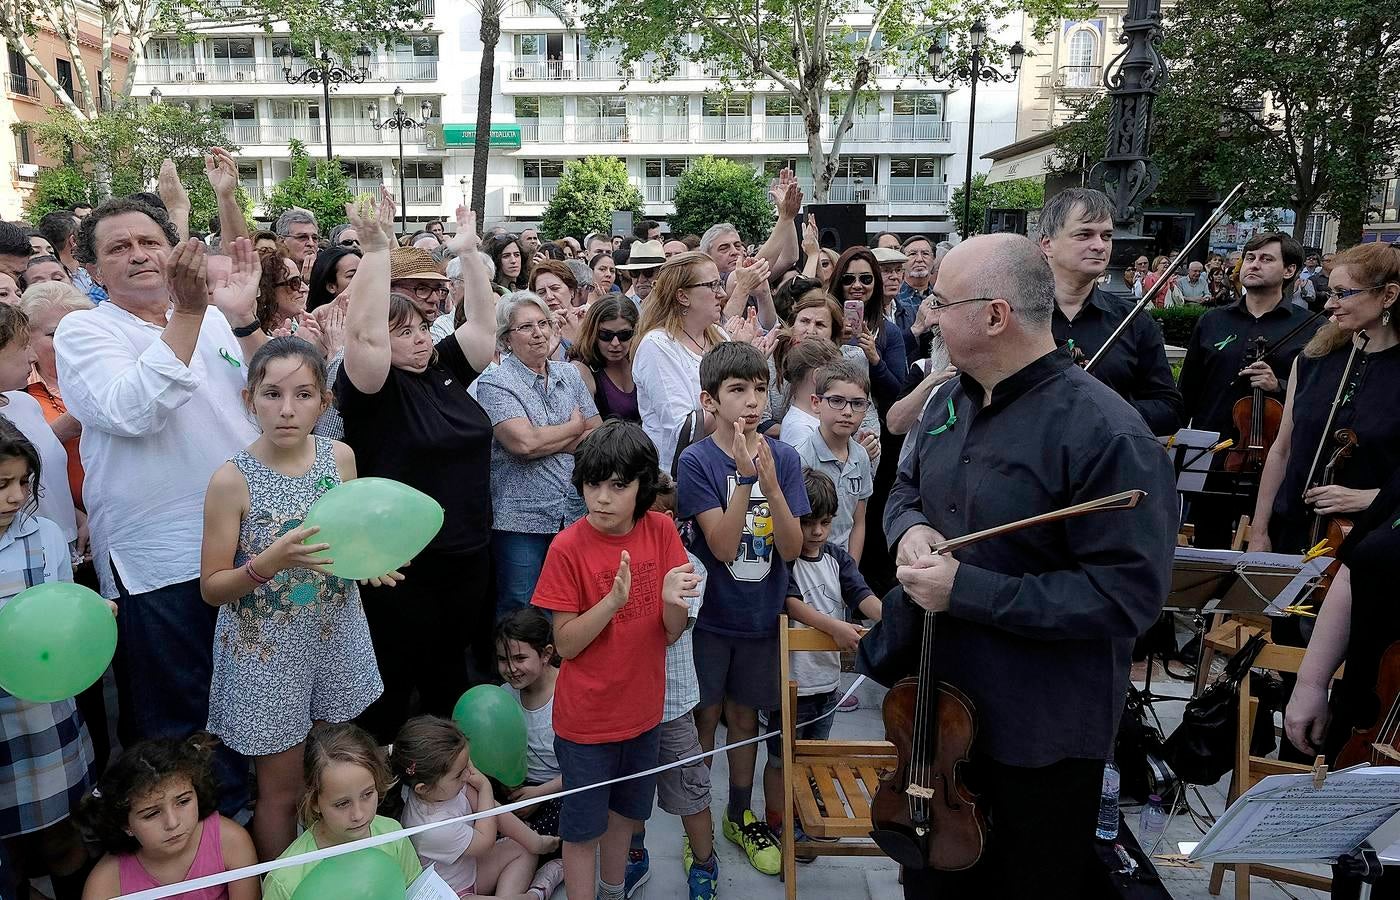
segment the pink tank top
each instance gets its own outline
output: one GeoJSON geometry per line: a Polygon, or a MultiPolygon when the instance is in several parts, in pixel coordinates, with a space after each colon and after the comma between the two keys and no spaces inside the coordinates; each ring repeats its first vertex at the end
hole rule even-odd
{"type": "MultiPolygon", "coordinates": [[[[222,873],[227,870],[223,859],[221,841],[221,817],[216,811],[204,820],[200,841],[190,867],[182,880],[189,880],[203,876],[222,873]]],[[[163,886],[144,867],[135,854],[123,854],[118,857],[120,890],[125,894],[163,886]]],[[[229,894],[226,884],[176,895],[187,900],[228,900],[229,894]]]]}

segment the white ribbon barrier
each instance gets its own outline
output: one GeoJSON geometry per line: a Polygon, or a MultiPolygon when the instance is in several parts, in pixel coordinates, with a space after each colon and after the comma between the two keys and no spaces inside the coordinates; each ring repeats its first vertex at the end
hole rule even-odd
{"type": "MultiPolygon", "coordinates": [[[[729,750],[766,740],[778,735],[780,731],[770,731],[746,740],[728,744],[669,764],[601,782],[565,790],[545,796],[494,807],[489,810],[399,830],[293,856],[120,896],[114,900],[159,900],[264,874],[282,868],[316,862],[363,849],[386,844],[437,828],[500,815],[555,799],[637,778],[650,776],[672,768],[679,768],[729,750]]],[[[859,674],[832,710],[807,722],[797,723],[797,728],[809,725],[836,713],[840,703],[852,695],[867,678],[859,674]]]]}

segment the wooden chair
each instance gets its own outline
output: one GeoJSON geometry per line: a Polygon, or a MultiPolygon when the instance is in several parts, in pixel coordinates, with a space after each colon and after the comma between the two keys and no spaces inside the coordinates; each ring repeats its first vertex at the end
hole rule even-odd
{"type": "Polygon", "coordinates": [[[871,830],[870,804],[882,776],[894,770],[897,764],[896,748],[886,741],[795,740],[797,687],[791,673],[791,652],[835,651],[839,648],[826,633],[806,627],[790,628],[787,616],[780,616],[781,730],[785,809],[812,838],[839,838],[838,842],[795,841],[792,823],[782,831],[783,875],[787,900],[796,898],[796,852],[800,850],[813,855],[856,856],[884,856],[881,850],[868,838],[871,830]]]}
{"type": "MultiPolygon", "coordinates": [[[[1248,672],[1241,682],[1238,711],[1236,758],[1226,805],[1268,775],[1308,773],[1313,771],[1313,766],[1250,755],[1249,749],[1259,701],[1251,695],[1252,674],[1248,672]]],[[[1258,877],[1330,893],[1331,877],[1272,865],[1231,864],[1235,874],[1235,900],[1250,900],[1250,878],[1258,877]]],[[[1297,674],[1304,655],[1304,649],[1267,643],[1256,659],[1252,668],[1297,674]]],[[[1217,864],[1212,867],[1209,890],[1213,896],[1221,892],[1226,864],[1217,864]]],[[[1342,668],[1333,677],[1341,677],[1342,668]]],[[[1237,641],[1248,640],[1237,635],[1237,641]]]]}

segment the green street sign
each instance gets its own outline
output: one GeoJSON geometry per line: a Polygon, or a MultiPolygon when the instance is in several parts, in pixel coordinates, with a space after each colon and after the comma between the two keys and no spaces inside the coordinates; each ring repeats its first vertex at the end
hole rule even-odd
{"type": "MultiPolygon", "coordinates": [[[[520,149],[522,140],[521,127],[517,124],[500,124],[491,126],[489,146],[494,149],[520,149]]],[[[476,124],[443,124],[444,147],[449,148],[475,146],[476,124]]]]}

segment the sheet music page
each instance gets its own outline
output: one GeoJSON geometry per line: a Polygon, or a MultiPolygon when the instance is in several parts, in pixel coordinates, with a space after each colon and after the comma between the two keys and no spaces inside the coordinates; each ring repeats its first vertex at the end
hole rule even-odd
{"type": "Polygon", "coordinates": [[[434,869],[430,864],[409,887],[406,892],[406,900],[458,900],[457,894],[434,869]]]}
{"type": "Polygon", "coordinates": [[[1178,562],[1194,562],[1211,563],[1235,566],[1241,557],[1245,555],[1242,551],[1223,549],[1208,549],[1186,546],[1177,546],[1175,550],[1174,559],[1178,562]]]}
{"type": "Polygon", "coordinates": [[[1321,788],[1313,788],[1311,774],[1278,775],[1265,778],[1232,805],[1190,855],[1194,862],[1328,862],[1351,852],[1365,842],[1388,848],[1400,838],[1400,767],[1363,767],[1330,774],[1321,788]]]}

